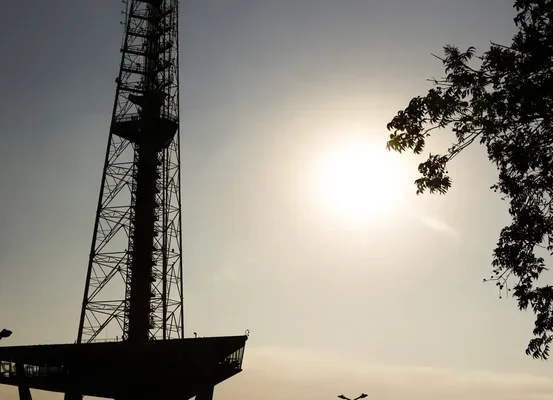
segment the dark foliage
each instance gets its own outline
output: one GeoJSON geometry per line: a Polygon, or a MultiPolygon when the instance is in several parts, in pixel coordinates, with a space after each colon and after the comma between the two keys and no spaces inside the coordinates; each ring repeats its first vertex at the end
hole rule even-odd
{"type": "Polygon", "coordinates": [[[487,51],[479,57],[473,47],[463,52],[453,46],[446,46],[444,58],[439,57],[445,68],[446,77],[433,80],[434,84],[426,96],[413,98],[404,110],[399,111],[387,127],[392,133],[386,147],[399,152],[410,150],[419,155],[423,150],[426,140],[439,129],[450,128],[456,136],[456,143],[443,155],[430,155],[428,159],[419,165],[420,178],[416,180],[417,193],[446,193],[451,184],[446,164],[475,142],[485,145],[489,159],[499,170],[498,182],[491,187],[508,201],[512,223],[502,230],[494,253],[492,278],[502,290],[506,290],[506,282],[512,282],[512,293],[520,309],[532,309],[535,314],[534,338],[530,341],[526,353],[536,358],[547,359],[553,335],[553,286],[538,283],[540,276],[546,269],[545,259],[535,254],[539,247],[545,249],[549,255],[553,253],[553,219],[552,215],[553,165],[553,0],[516,0],[514,6],[518,12],[515,21],[518,31],[509,46],[492,43],[487,51]]]}

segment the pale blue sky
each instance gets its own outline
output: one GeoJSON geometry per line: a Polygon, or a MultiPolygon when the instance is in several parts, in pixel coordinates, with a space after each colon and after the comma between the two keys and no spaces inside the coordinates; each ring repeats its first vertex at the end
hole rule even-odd
{"type": "MultiPolygon", "coordinates": [[[[507,43],[514,32],[510,0],[193,0],[181,2],[181,126],[183,161],[183,220],[187,334],[213,335],[250,333],[243,374],[217,389],[220,398],[333,398],[334,394],[364,391],[384,399],[451,399],[544,399],[553,397],[552,364],[533,361],[523,354],[532,331],[532,316],[518,312],[512,299],[500,301],[492,284],[482,285],[482,278],[488,276],[492,250],[502,226],[508,221],[505,205],[488,189],[496,173],[487,163],[483,149],[474,148],[450,168],[455,185],[447,197],[415,197],[413,187],[404,188],[396,209],[382,217],[354,222],[325,211],[313,185],[318,154],[332,143],[354,141],[362,134],[383,148],[387,137],[385,125],[409,99],[428,90],[426,79],[441,73],[440,63],[430,55],[447,43],[484,48],[491,40],[507,43]]],[[[3,6],[0,116],[3,144],[0,148],[0,324],[13,329],[15,335],[2,345],[72,342],[75,337],[117,72],[121,34],[119,1],[15,1],[3,6]]],[[[403,181],[413,181],[419,159],[410,156],[398,158],[403,181]]],[[[434,145],[441,149],[451,140],[445,133],[434,145]]],[[[0,387],[0,398],[13,399],[13,391],[0,387]]]]}

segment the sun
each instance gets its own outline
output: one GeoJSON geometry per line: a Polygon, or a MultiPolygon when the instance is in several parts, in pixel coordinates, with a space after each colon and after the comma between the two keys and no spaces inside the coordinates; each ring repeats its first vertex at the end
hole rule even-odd
{"type": "Polygon", "coordinates": [[[400,206],[405,177],[398,159],[384,148],[381,142],[377,144],[366,139],[364,140],[355,140],[337,145],[331,146],[322,153],[316,172],[316,190],[326,210],[356,220],[365,220],[388,215],[400,206]]]}

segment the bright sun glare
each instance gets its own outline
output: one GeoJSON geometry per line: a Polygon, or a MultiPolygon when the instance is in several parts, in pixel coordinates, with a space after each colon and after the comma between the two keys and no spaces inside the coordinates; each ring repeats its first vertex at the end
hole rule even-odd
{"type": "Polygon", "coordinates": [[[390,214],[394,210],[401,205],[405,177],[397,158],[388,152],[381,143],[376,144],[366,140],[357,140],[327,149],[323,155],[320,165],[317,169],[317,190],[326,208],[333,213],[338,213],[346,217],[356,220],[365,220],[390,214]]]}

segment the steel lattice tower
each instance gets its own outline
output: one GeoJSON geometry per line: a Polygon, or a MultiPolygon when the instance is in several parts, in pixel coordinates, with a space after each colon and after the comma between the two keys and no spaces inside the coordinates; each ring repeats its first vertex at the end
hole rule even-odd
{"type": "Polygon", "coordinates": [[[178,55],[178,0],[127,0],[125,32],[114,106],[95,222],[77,342],[89,342],[102,337],[102,333],[128,340],[183,338],[183,316],[180,175],[178,55]]]}
{"type": "Polygon", "coordinates": [[[74,344],[0,347],[0,384],[18,386],[21,400],[32,400],[30,388],[63,393],[66,400],[81,400],[84,395],[122,400],[137,400],[157,398],[174,398],[212,400],[215,385],[241,372],[247,335],[197,338],[184,338],[181,221],[178,56],[178,0],[125,0],[125,33],[121,51],[122,55],[102,177],[77,339],[74,344]]]}

